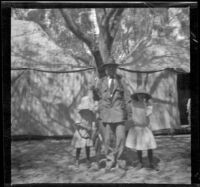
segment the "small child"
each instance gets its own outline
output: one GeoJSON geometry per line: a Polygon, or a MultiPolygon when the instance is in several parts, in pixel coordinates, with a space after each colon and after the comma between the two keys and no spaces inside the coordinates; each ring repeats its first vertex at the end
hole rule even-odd
{"type": "Polygon", "coordinates": [[[132,111],[131,118],[133,126],[129,129],[126,141],[126,147],[136,150],[139,162],[139,163],[137,167],[140,168],[144,167],[142,157],[142,151],[143,151],[147,150],[149,163],[149,167],[152,169],[156,169],[153,163],[153,151],[157,146],[152,132],[149,127],[150,120],[149,117],[152,113],[152,104],[151,106],[149,99],[150,101],[151,96],[143,91],[142,91],[131,95],[131,101],[130,106],[132,111]]]}
{"type": "Polygon", "coordinates": [[[86,153],[87,163],[88,169],[90,166],[90,147],[94,146],[93,145],[92,136],[92,124],[94,124],[96,119],[95,118],[95,114],[92,110],[92,104],[90,100],[90,97],[86,96],[84,98],[83,96],[81,103],[79,107],[79,112],[81,119],[79,123],[76,123],[76,129],[71,142],[72,146],[76,148],[76,167],[78,170],[80,162],[79,164],[79,162],[81,150],[83,148],[85,148],[86,153]]]}

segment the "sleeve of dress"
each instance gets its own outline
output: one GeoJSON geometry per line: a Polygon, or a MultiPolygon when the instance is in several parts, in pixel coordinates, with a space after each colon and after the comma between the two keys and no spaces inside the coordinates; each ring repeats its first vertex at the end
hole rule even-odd
{"type": "Polygon", "coordinates": [[[149,105],[151,106],[147,106],[146,112],[146,116],[150,116],[152,114],[153,110],[153,106],[149,105]]]}

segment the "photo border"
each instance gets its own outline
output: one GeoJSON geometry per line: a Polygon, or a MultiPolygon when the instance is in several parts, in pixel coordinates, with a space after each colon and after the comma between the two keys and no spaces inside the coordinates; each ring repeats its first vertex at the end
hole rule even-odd
{"type": "MultiPolygon", "coordinates": [[[[191,70],[190,74],[191,80],[190,79],[191,87],[191,123],[193,124],[191,127],[191,170],[192,168],[191,177],[191,183],[195,184],[199,183],[200,173],[200,140],[199,113],[199,76],[198,72],[199,68],[199,55],[198,51],[199,33],[199,27],[198,23],[199,19],[198,15],[199,9],[197,1],[189,2],[157,2],[149,2],[145,1],[141,2],[119,1],[110,2],[112,1],[98,1],[94,2],[84,1],[71,2],[55,1],[48,2],[42,1],[2,1],[2,42],[2,81],[3,95],[2,99],[3,117],[3,158],[4,184],[9,185],[11,184],[11,121],[10,123],[11,115],[11,78],[10,74],[11,64],[11,53],[10,55],[11,48],[10,44],[11,28],[11,8],[83,8],[120,7],[129,7],[143,8],[149,6],[152,8],[157,7],[172,7],[176,8],[183,7],[190,7],[190,54],[191,70]]],[[[140,186],[155,185],[157,184],[131,184],[131,185],[140,186]]],[[[170,186],[173,185],[179,186],[179,184],[170,184],[170,186]]],[[[30,183],[29,186],[33,186],[30,183]]],[[[180,186],[184,186],[184,184],[180,186]]]]}

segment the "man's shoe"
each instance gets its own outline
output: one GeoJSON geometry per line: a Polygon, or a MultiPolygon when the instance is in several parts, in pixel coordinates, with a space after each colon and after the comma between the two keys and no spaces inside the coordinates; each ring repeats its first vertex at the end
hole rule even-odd
{"type": "Polygon", "coordinates": [[[97,162],[95,162],[91,164],[90,170],[98,171],[100,168],[99,163],[97,162]]]}
{"type": "Polygon", "coordinates": [[[117,162],[118,168],[125,169],[126,169],[126,161],[124,160],[118,160],[117,162]]]}
{"type": "Polygon", "coordinates": [[[106,166],[105,171],[107,172],[111,170],[112,168],[116,167],[116,162],[112,161],[113,162],[106,162],[106,166]]]}
{"type": "Polygon", "coordinates": [[[138,170],[144,167],[143,163],[139,162],[136,166],[137,171],[138,170]]]}
{"type": "Polygon", "coordinates": [[[75,165],[75,170],[78,171],[79,169],[79,162],[80,161],[76,160],[75,165]]]}

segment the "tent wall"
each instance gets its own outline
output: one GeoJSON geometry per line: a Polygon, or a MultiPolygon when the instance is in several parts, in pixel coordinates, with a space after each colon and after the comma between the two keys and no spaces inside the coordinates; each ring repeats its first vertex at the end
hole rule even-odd
{"type": "MultiPolygon", "coordinates": [[[[83,73],[60,74],[53,74],[29,71],[28,71],[12,86],[11,111],[12,135],[45,135],[49,136],[54,135],[72,135],[74,130],[73,125],[79,118],[77,108],[78,105],[82,96],[87,94],[88,84],[90,81],[94,79],[92,71],[82,72],[83,73]]],[[[125,78],[127,82],[129,90],[133,93],[139,88],[144,88],[153,96],[154,108],[153,114],[151,117],[151,125],[153,130],[156,130],[170,128],[178,128],[180,125],[180,121],[178,104],[177,85],[177,76],[175,73],[167,71],[160,72],[151,74],[139,73],[120,72],[125,78]]]]}
{"type": "Polygon", "coordinates": [[[79,120],[79,116],[78,114],[77,107],[80,101],[81,97],[87,94],[87,86],[90,79],[91,81],[92,71],[85,72],[81,73],[59,74],[53,74],[29,71],[27,71],[12,87],[11,110],[11,124],[12,122],[11,131],[11,135],[43,135],[47,136],[58,135],[72,135],[74,129],[73,124],[79,120]]]}

